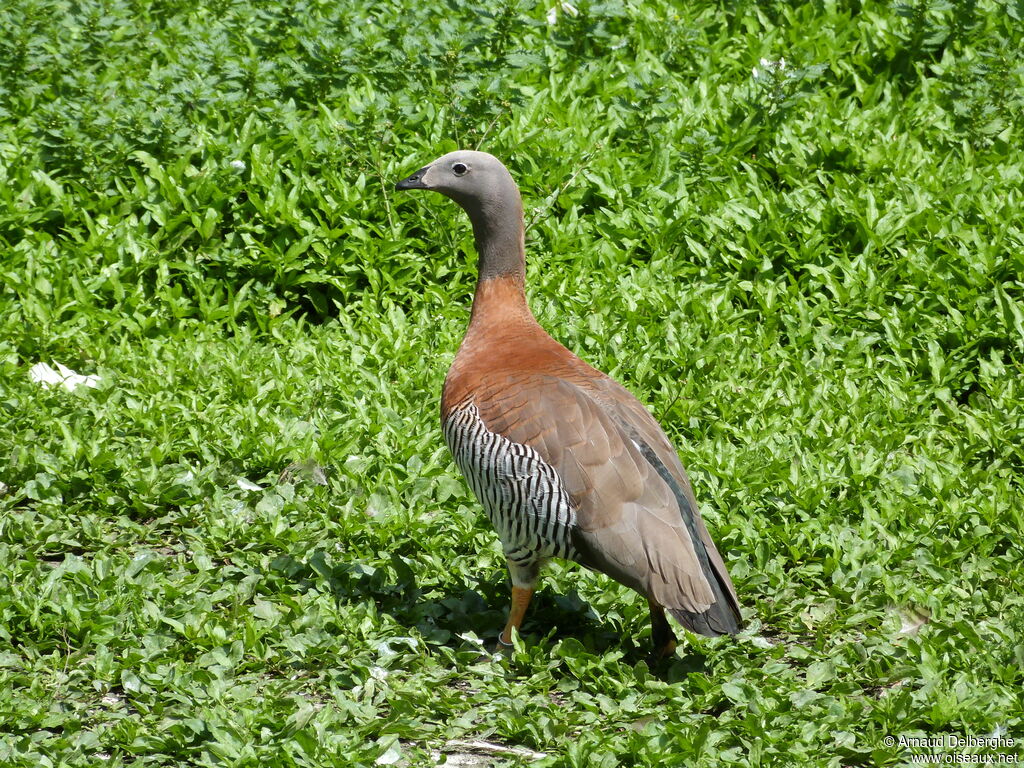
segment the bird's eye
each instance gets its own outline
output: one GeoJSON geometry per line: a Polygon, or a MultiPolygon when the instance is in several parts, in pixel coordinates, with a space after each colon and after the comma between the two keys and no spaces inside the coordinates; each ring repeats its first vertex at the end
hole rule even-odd
{"type": "Polygon", "coordinates": [[[452,165],[452,172],[457,176],[463,176],[469,169],[465,164],[457,162],[452,165]]]}

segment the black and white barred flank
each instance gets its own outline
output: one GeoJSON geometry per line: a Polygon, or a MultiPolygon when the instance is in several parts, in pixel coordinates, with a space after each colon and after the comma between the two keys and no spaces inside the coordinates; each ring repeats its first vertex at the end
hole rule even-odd
{"type": "Polygon", "coordinates": [[[576,521],[575,510],[557,472],[531,447],[514,442],[488,429],[474,404],[470,403],[453,410],[443,424],[445,438],[455,461],[487,513],[500,538],[515,581],[517,568],[532,572],[542,560],[551,557],[574,559],[576,554],[571,541],[571,531],[576,521]]]}

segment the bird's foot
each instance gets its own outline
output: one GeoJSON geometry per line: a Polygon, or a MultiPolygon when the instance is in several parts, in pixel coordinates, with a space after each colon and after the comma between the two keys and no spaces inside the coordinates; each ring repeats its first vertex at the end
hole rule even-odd
{"type": "Polygon", "coordinates": [[[656,623],[652,635],[652,651],[651,658],[652,662],[657,663],[674,656],[677,645],[677,639],[666,623],[656,623]]]}
{"type": "Polygon", "coordinates": [[[514,646],[512,642],[506,642],[503,638],[501,634],[499,634],[495,642],[491,651],[491,658],[500,657],[509,657],[513,654],[514,646]]]}
{"type": "Polygon", "coordinates": [[[652,653],[652,657],[655,661],[659,661],[665,659],[674,655],[678,643],[674,637],[667,638],[667,640],[660,644],[655,645],[652,653]]]}

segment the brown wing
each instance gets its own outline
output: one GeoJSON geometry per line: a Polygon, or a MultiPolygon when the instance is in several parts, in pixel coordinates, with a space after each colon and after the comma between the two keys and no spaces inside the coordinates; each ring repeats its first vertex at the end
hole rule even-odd
{"type": "Polygon", "coordinates": [[[669,609],[684,625],[708,635],[734,631],[738,628],[738,610],[726,570],[698,515],[684,472],[685,492],[659,455],[666,447],[675,455],[657,424],[638,402],[609,408],[603,401],[612,397],[598,390],[596,398],[583,386],[552,375],[525,373],[499,377],[491,387],[482,386],[473,397],[488,428],[536,450],[558,472],[577,508],[577,530],[573,538],[583,563],[637,590],[669,609]],[[632,427],[636,407],[650,420],[632,427]]]}
{"type": "MultiPolygon", "coordinates": [[[[612,378],[602,375],[601,379],[594,382],[595,398],[636,441],[643,446],[645,455],[666,481],[672,487],[684,519],[691,522],[695,534],[703,542],[715,580],[712,585],[718,595],[728,604],[735,619],[735,632],[741,622],[738,598],[724,562],[701,517],[690,481],[674,447],[658,423],[646,408],[627,390],[612,378]]],[[[726,617],[719,617],[718,623],[733,623],[726,617]]],[[[686,620],[677,616],[684,623],[689,624],[686,620]]]]}

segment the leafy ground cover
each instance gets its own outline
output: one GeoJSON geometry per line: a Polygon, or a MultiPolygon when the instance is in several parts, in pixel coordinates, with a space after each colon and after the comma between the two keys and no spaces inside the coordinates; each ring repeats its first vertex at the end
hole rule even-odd
{"type": "Polygon", "coordinates": [[[1024,733],[1024,566],[1022,562],[1024,255],[1020,2],[656,2],[450,4],[436,9],[412,2],[15,0],[0,7],[0,540],[0,764],[18,766],[456,765],[472,740],[528,750],[480,757],[477,764],[559,766],[682,765],[904,765],[915,751],[885,737],[1004,736],[1017,747],[917,750],[975,758],[1019,755],[1024,733]],[[508,592],[498,544],[443,449],[435,405],[444,372],[466,324],[474,274],[470,230],[452,203],[391,193],[393,181],[455,146],[480,147],[507,159],[527,200],[530,303],[554,336],[624,382],[661,417],[691,473],[703,511],[732,570],[750,626],[738,639],[686,638],[675,660],[651,665],[644,601],[604,578],[554,563],[510,656],[485,653],[503,622],[508,592]],[[98,388],[43,388],[28,376],[35,362],[60,363],[100,379],[98,388]]]}

